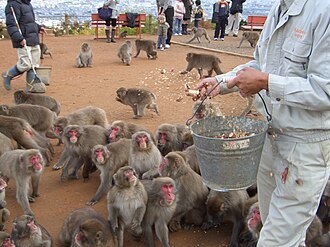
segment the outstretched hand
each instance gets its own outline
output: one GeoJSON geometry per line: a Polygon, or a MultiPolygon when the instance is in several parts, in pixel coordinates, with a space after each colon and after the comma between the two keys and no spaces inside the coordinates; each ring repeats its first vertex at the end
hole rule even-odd
{"type": "Polygon", "coordinates": [[[200,91],[200,97],[202,98],[209,94],[210,97],[213,97],[219,94],[220,90],[220,85],[217,86],[218,82],[216,78],[214,77],[208,77],[210,78],[206,78],[200,81],[194,89],[200,91]],[[212,91],[213,88],[215,89],[212,91]],[[216,86],[216,88],[214,88],[215,87],[216,86]]]}

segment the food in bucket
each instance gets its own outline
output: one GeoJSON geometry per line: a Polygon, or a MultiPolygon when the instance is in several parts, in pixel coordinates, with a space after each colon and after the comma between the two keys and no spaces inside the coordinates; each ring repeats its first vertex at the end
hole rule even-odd
{"type": "Polygon", "coordinates": [[[242,131],[239,131],[235,132],[231,132],[228,134],[222,133],[224,134],[216,135],[215,138],[226,139],[237,138],[241,138],[255,135],[255,133],[246,132],[242,131]]]}

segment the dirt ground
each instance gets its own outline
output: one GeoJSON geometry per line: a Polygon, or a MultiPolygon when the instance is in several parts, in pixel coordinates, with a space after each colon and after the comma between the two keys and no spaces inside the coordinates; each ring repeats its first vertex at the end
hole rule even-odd
{"type": "MultiPolygon", "coordinates": [[[[181,75],[178,73],[186,67],[185,57],[188,52],[211,53],[219,57],[222,62],[221,67],[224,72],[228,71],[237,65],[248,61],[250,59],[213,52],[208,52],[185,46],[173,44],[171,48],[165,51],[160,51],[157,60],[148,60],[143,51],[138,58],[134,58],[130,66],[126,66],[117,58],[117,49],[124,40],[120,40],[115,44],[108,44],[103,40],[95,41],[92,36],[67,36],[61,37],[45,36],[44,41],[53,53],[53,60],[46,56],[41,64],[53,66],[50,84],[47,88],[46,94],[55,98],[61,103],[63,116],[79,108],[92,105],[102,108],[106,111],[109,122],[116,120],[122,120],[144,125],[154,132],[159,124],[166,123],[178,123],[183,124],[191,115],[191,107],[193,103],[190,98],[185,96],[183,90],[184,83],[195,84],[199,81],[196,70],[187,75],[181,75]],[[159,116],[147,110],[146,116],[141,119],[132,119],[132,112],[130,108],[115,101],[115,89],[122,87],[141,87],[149,89],[156,94],[160,112],[159,116]],[[94,56],[93,67],[78,69],[73,66],[75,58],[83,42],[87,42],[91,46],[94,56]]],[[[53,237],[55,246],[59,246],[57,242],[58,235],[64,219],[72,210],[84,207],[86,202],[94,195],[99,183],[98,172],[92,174],[89,183],[83,183],[82,179],[60,182],[61,171],[52,171],[51,167],[46,167],[42,177],[40,188],[41,195],[31,206],[38,220],[50,233],[53,237]]],[[[231,230],[229,225],[225,225],[206,232],[197,227],[169,234],[172,246],[180,247],[203,246],[212,247],[228,245],[231,230]]],[[[216,100],[219,104],[223,115],[238,115],[245,106],[245,101],[237,94],[219,96],[216,100]]],[[[9,40],[1,40],[0,45],[0,71],[4,71],[16,63],[17,55],[9,40]]],[[[14,218],[23,213],[15,198],[15,187],[12,180],[8,186],[6,193],[6,200],[12,217],[7,224],[7,231],[11,231],[11,223],[14,218]]],[[[12,91],[6,92],[1,83],[0,90],[0,104],[13,104],[13,92],[18,89],[23,89],[25,85],[25,75],[12,82],[12,91]]],[[[107,217],[106,201],[104,197],[93,207],[105,217],[107,217]]],[[[225,42],[213,41],[215,45],[222,49],[226,44],[231,45],[235,42],[239,42],[238,38],[227,37],[225,42]]],[[[144,246],[143,242],[137,243],[126,233],[125,238],[125,246],[144,246]]],[[[58,159],[63,147],[55,147],[56,141],[52,140],[57,154],[50,163],[54,164],[58,159]]],[[[143,35],[143,38],[156,40],[156,36],[143,35]]],[[[248,53],[252,54],[253,49],[249,48],[248,53]]],[[[187,38],[191,37],[178,37],[177,40],[187,38]]],[[[130,37],[133,42],[135,37],[130,37]]],[[[161,246],[157,240],[157,246],[161,246]]]]}

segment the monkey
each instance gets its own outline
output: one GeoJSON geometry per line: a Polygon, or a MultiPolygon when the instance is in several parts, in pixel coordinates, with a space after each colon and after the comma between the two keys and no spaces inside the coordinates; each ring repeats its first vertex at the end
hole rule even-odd
{"type": "Polygon", "coordinates": [[[152,140],[150,134],[144,131],[139,131],[132,135],[132,142],[129,154],[128,165],[134,168],[139,177],[142,177],[142,179],[151,179],[156,176],[159,175],[158,168],[162,160],[162,156],[160,152],[152,140]]]}
{"type": "Polygon", "coordinates": [[[124,30],[120,32],[119,37],[122,38],[126,38],[128,34],[128,31],[126,30],[124,30]]]}
{"type": "Polygon", "coordinates": [[[91,150],[94,146],[98,144],[105,145],[107,142],[106,129],[100,126],[96,125],[87,125],[83,126],[75,125],[68,125],[64,131],[63,138],[62,138],[65,146],[63,151],[57,164],[66,164],[62,172],[61,177],[62,180],[67,177],[72,178],[78,178],[77,172],[83,163],[84,165],[82,174],[85,182],[87,182],[89,178],[89,174],[93,171],[93,166],[91,157],[92,155],[91,150]],[[68,174],[69,170],[73,166],[74,170],[69,176],[68,174]]]}
{"type": "Polygon", "coordinates": [[[81,47],[81,48],[80,52],[76,58],[75,66],[78,68],[86,67],[90,67],[92,66],[92,62],[93,54],[92,50],[88,44],[87,43],[83,43],[81,47]]]}
{"type": "Polygon", "coordinates": [[[207,210],[207,221],[202,225],[202,229],[205,230],[209,229],[212,225],[224,222],[225,221],[229,221],[233,223],[232,232],[230,242],[230,246],[238,246],[239,239],[239,235],[244,227],[244,208],[246,201],[247,203],[248,195],[245,190],[237,190],[222,192],[211,190],[209,194],[206,202],[207,210]]]}
{"type": "Polygon", "coordinates": [[[330,231],[326,233],[321,236],[316,237],[313,241],[312,244],[313,247],[326,247],[330,246],[330,231]]]}
{"type": "Polygon", "coordinates": [[[128,166],[124,166],[115,173],[113,177],[115,185],[109,190],[107,197],[107,207],[109,215],[108,219],[110,223],[110,227],[114,236],[115,247],[123,247],[123,233],[125,228],[128,227],[133,236],[141,236],[142,232],[141,222],[142,222],[146,210],[147,200],[148,200],[147,193],[143,185],[139,180],[133,168],[128,166]]]}
{"type": "Polygon", "coordinates": [[[160,151],[163,156],[167,155],[169,152],[174,151],[182,151],[183,149],[182,139],[185,132],[189,132],[185,125],[173,124],[175,125],[171,124],[164,123],[159,126],[158,127],[156,131],[155,138],[157,143],[157,147],[160,151]]]}
{"type": "Polygon", "coordinates": [[[46,161],[46,165],[49,165],[50,159],[46,150],[49,149],[49,144],[48,140],[35,131],[28,122],[21,118],[2,116],[0,114],[0,132],[6,136],[10,139],[16,141],[18,145],[26,149],[38,149],[41,153],[46,161]]]}
{"type": "Polygon", "coordinates": [[[182,74],[186,74],[192,70],[195,67],[198,71],[201,80],[204,76],[203,75],[203,69],[207,70],[208,72],[208,77],[212,76],[213,69],[217,75],[224,73],[220,70],[219,63],[222,63],[221,62],[219,58],[213,55],[207,54],[201,54],[195,53],[189,52],[191,53],[187,53],[186,60],[188,63],[187,68],[183,71],[179,73],[182,74]]]}
{"type": "Polygon", "coordinates": [[[321,198],[317,212],[318,213],[316,213],[323,223],[329,223],[330,221],[330,179],[329,179],[326,186],[321,198]]]}
{"type": "Polygon", "coordinates": [[[134,58],[137,58],[141,50],[147,51],[146,52],[148,59],[154,59],[158,58],[157,53],[157,51],[155,51],[156,47],[156,43],[154,41],[150,40],[143,40],[137,39],[136,41],[135,39],[135,44],[137,52],[134,58]]]}
{"type": "Polygon", "coordinates": [[[243,32],[241,41],[240,42],[238,47],[236,48],[240,48],[244,40],[247,40],[250,44],[253,49],[256,45],[259,39],[259,33],[250,31],[246,31],[244,32],[243,32]]]}
{"type": "Polygon", "coordinates": [[[154,242],[153,233],[152,227],[155,226],[155,232],[163,247],[169,247],[169,235],[168,224],[175,212],[177,204],[178,198],[176,194],[176,188],[175,181],[168,177],[160,177],[150,180],[142,181],[148,194],[148,198],[147,209],[143,221],[143,230],[145,237],[146,242],[149,247],[155,246],[154,242]]]}
{"type": "Polygon", "coordinates": [[[3,231],[0,231],[0,246],[3,247],[15,247],[15,245],[10,236],[11,235],[3,231]]]}
{"type": "Polygon", "coordinates": [[[30,215],[20,215],[14,220],[11,234],[11,238],[16,246],[23,247],[40,247],[38,246],[47,247],[52,247],[52,238],[48,231],[41,225],[30,215]]]}
{"type": "Polygon", "coordinates": [[[28,93],[23,91],[24,90],[16,90],[14,94],[14,100],[15,104],[27,104],[38,105],[43,106],[54,112],[59,116],[61,110],[61,106],[60,103],[50,96],[32,93],[28,93]]]}
{"type": "Polygon", "coordinates": [[[53,60],[52,54],[48,47],[45,43],[41,43],[39,44],[40,46],[40,51],[41,49],[40,55],[40,59],[44,59],[44,56],[42,55],[49,55],[53,60]]]}
{"type": "Polygon", "coordinates": [[[107,128],[108,124],[108,122],[106,114],[104,110],[100,108],[93,106],[86,106],[88,107],[81,108],[73,112],[72,112],[64,117],[58,117],[55,121],[54,126],[55,132],[57,136],[61,137],[66,126],[71,125],[98,125],[102,127],[107,128]]]}
{"type": "Polygon", "coordinates": [[[7,151],[14,150],[15,148],[15,146],[13,142],[6,136],[0,132],[0,156],[7,151]]]}
{"type": "Polygon", "coordinates": [[[178,196],[177,207],[175,211],[174,215],[169,225],[171,231],[176,231],[181,228],[181,221],[184,217],[184,222],[196,225],[202,225],[205,215],[206,211],[205,204],[209,191],[207,187],[203,184],[202,177],[193,171],[190,167],[186,162],[182,153],[178,152],[169,152],[165,157],[159,167],[159,172],[162,177],[166,176],[172,178],[175,182],[178,189],[178,196]]]}
{"type": "Polygon", "coordinates": [[[199,161],[198,163],[196,152],[195,145],[190,145],[192,146],[188,146],[184,151],[183,149],[182,154],[185,156],[186,162],[191,168],[193,171],[200,175],[201,175],[199,161]]]}
{"type": "Polygon", "coordinates": [[[138,131],[144,131],[148,132],[153,140],[154,142],[154,139],[152,133],[150,133],[148,129],[143,126],[118,120],[113,122],[112,122],[108,130],[108,135],[107,133],[109,143],[115,142],[122,138],[126,138],[131,139],[133,134],[137,132],[138,131]]]}
{"type": "Polygon", "coordinates": [[[39,196],[38,190],[40,178],[42,172],[44,167],[44,161],[42,156],[39,150],[33,149],[29,149],[27,150],[15,150],[9,151],[3,154],[0,158],[0,170],[1,174],[9,179],[12,178],[15,180],[16,188],[16,197],[18,202],[21,206],[25,214],[34,215],[30,207],[29,202],[33,202],[35,198],[39,196]],[[32,187],[32,193],[30,197],[28,195],[29,187],[29,183],[31,179],[32,187]]]}
{"type": "Polygon", "coordinates": [[[129,40],[125,42],[120,46],[117,54],[119,58],[120,58],[122,62],[128,66],[130,65],[132,54],[132,44],[129,40]]]}
{"type": "Polygon", "coordinates": [[[7,185],[6,181],[2,178],[2,175],[0,175],[0,231],[4,231],[5,229],[5,221],[6,223],[9,219],[10,215],[10,211],[6,208],[7,204],[5,200],[5,192],[7,185]]]}
{"type": "Polygon", "coordinates": [[[117,95],[116,100],[121,103],[125,105],[129,105],[132,109],[134,114],[133,119],[144,117],[144,109],[146,108],[148,109],[152,109],[159,115],[158,107],[155,101],[157,97],[153,93],[146,89],[138,88],[128,88],[120,87],[116,92],[117,95]]]}
{"type": "Polygon", "coordinates": [[[98,188],[96,193],[90,201],[85,204],[91,206],[97,203],[106,192],[108,191],[112,184],[112,180],[114,173],[116,173],[119,168],[124,166],[128,164],[128,154],[130,150],[131,146],[131,140],[127,139],[120,139],[119,141],[109,144],[105,146],[101,145],[95,145],[92,150],[92,159],[93,163],[100,171],[100,184],[98,188]]]}
{"type": "Polygon", "coordinates": [[[219,107],[216,103],[208,101],[202,103],[202,102],[203,101],[199,100],[195,102],[192,109],[192,114],[196,114],[195,115],[196,120],[198,120],[213,116],[223,116],[219,107]]]}
{"type": "Polygon", "coordinates": [[[61,247],[108,247],[112,246],[112,235],[110,231],[109,223],[97,212],[92,208],[82,208],[74,211],[69,214],[66,218],[59,234],[59,242],[61,247]]]}
{"type": "Polygon", "coordinates": [[[194,142],[193,137],[191,132],[185,132],[182,137],[182,151],[186,150],[188,148],[193,145],[194,145],[194,142]]]}
{"type": "Polygon", "coordinates": [[[198,27],[200,28],[193,27],[192,29],[193,37],[186,43],[191,43],[193,40],[197,39],[197,40],[200,44],[201,42],[200,40],[203,35],[210,44],[211,40],[208,34],[206,29],[204,28],[202,28],[198,27]]]}

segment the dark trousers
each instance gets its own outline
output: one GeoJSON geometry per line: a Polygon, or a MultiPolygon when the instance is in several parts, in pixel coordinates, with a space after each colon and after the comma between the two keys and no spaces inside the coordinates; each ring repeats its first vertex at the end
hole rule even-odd
{"type": "Polygon", "coordinates": [[[224,38],[225,34],[225,30],[227,22],[227,18],[221,18],[221,16],[218,20],[218,22],[216,24],[214,36],[214,38],[218,38],[220,33],[220,38],[224,38]]]}
{"type": "Polygon", "coordinates": [[[166,20],[169,25],[169,27],[167,33],[167,37],[166,44],[171,45],[171,39],[173,32],[173,23],[174,13],[174,9],[173,7],[169,7],[165,10],[164,14],[165,13],[166,20]]]}
{"type": "Polygon", "coordinates": [[[198,28],[199,26],[199,21],[201,20],[196,20],[195,18],[194,23],[194,27],[198,28]]]}

